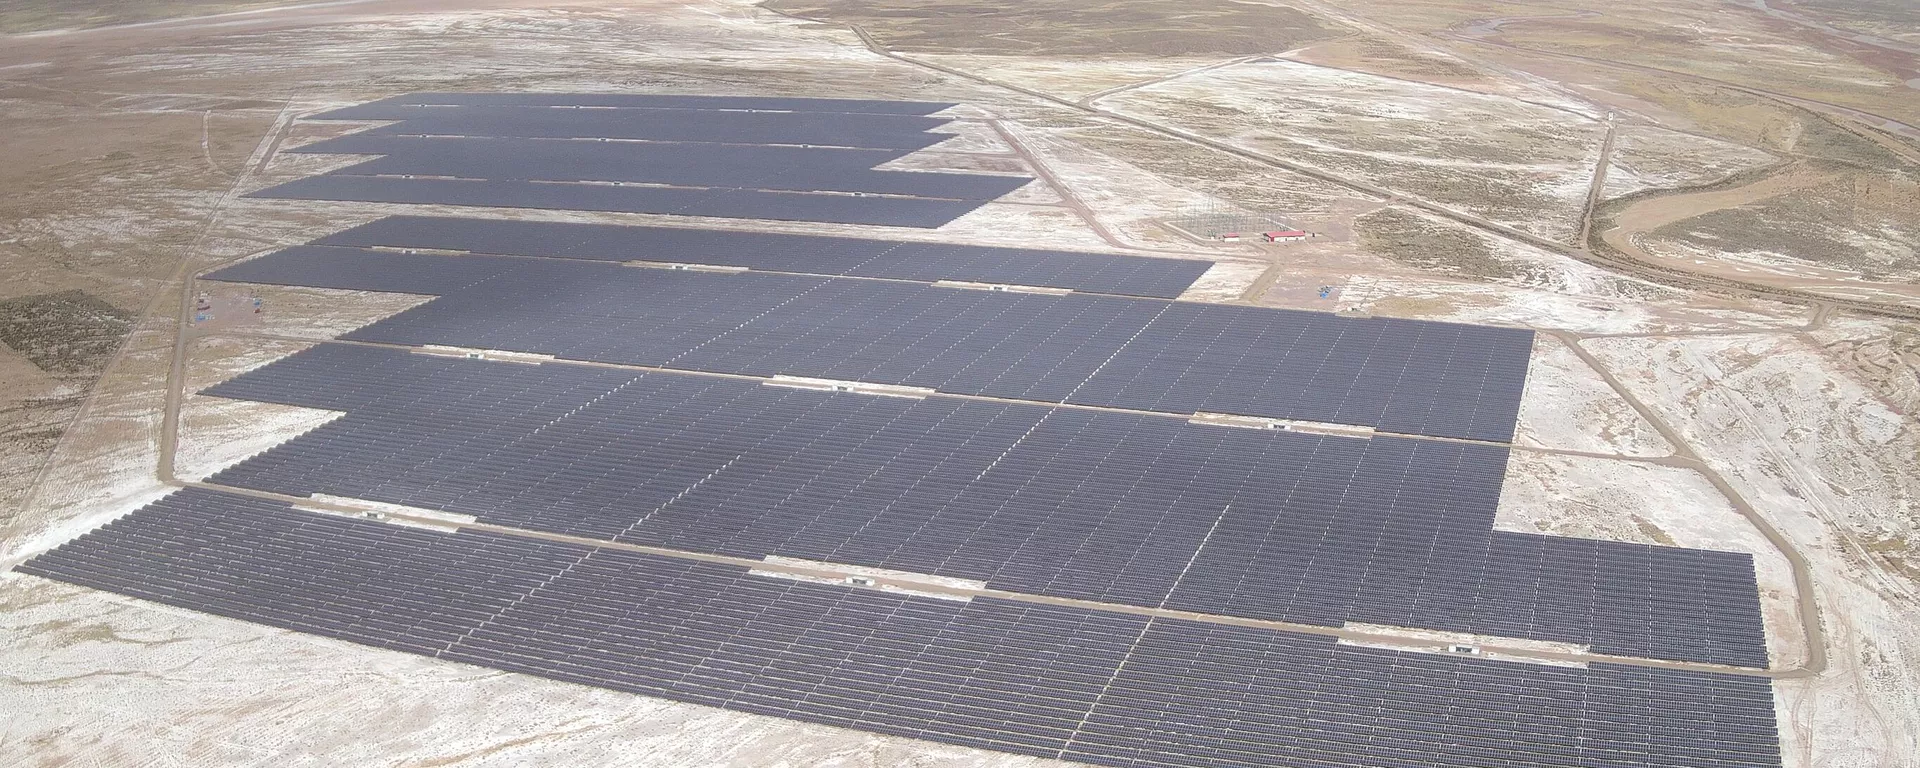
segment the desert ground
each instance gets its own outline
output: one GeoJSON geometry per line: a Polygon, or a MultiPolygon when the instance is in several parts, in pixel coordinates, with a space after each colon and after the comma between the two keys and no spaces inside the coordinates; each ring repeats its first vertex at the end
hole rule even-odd
{"type": "MultiPolygon", "coordinates": [[[[326,110],[416,90],[617,92],[923,99],[962,102],[956,137],[891,167],[1016,172],[1042,181],[931,232],[826,224],[780,224],[787,231],[1177,256],[1218,262],[1183,299],[1527,327],[1539,332],[1499,518],[1503,529],[1753,553],[1760,581],[1786,766],[1920,766],[1920,127],[1920,9],[1895,0],[1524,0],[1139,0],[952,3],[945,0],[399,0],[121,4],[0,2],[0,271],[0,569],[8,568],[195,480],[334,418],[330,412],[199,397],[193,391],[413,306],[422,296],[262,287],[216,300],[260,300],[264,312],[244,326],[188,335],[179,320],[197,273],[397,212],[752,228],[740,220],[247,199],[241,194],[359,160],[285,150],[365,126],[303,119],[326,110]],[[1205,241],[1168,224],[1202,211],[1281,216],[1321,236],[1289,244],[1205,241]]],[[[692,706],[409,656],[164,607],[17,574],[1,572],[0,762],[9,765],[1042,765],[1045,761],[692,706]]]]}

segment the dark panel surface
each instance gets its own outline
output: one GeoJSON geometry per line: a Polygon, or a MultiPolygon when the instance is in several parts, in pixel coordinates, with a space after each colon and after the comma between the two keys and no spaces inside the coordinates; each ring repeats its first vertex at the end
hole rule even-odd
{"type": "MultiPolygon", "coordinates": [[[[553,354],[567,358],[758,375],[782,374],[929,387],[941,391],[1185,413],[1203,411],[1363,425],[1406,433],[1500,441],[1510,439],[1525,379],[1531,332],[1416,321],[1336,317],[1332,314],[1083,295],[1052,296],[758,273],[724,275],[624,268],[580,262],[525,260],[512,280],[488,280],[355,332],[347,338],[415,345],[441,344],[553,354]]],[[[244,272],[217,271],[211,278],[297,283],[312,253],[280,253],[243,263],[244,272]],[[289,278],[276,279],[277,264],[289,265],[289,278]]],[[[468,270],[459,256],[417,256],[423,269],[437,257],[454,269],[468,270]]]]}
{"type": "Polygon", "coordinates": [[[331,175],[399,175],[569,182],[621,182],[695,187],[810,192],[840,192],[983,201],[996,199],[1030,183],[1030,178],[976,174],[871,170],[872,166],[891,157],[872,157],[870,152],[730,145],[465,138],[380,137],[369,135],[307,147],[303,151],[378,153],[387,156],[331,171],[331,175]]]}
{"type": "Polygon", "coordinates": [[[711,230],[519,221],[400,216],[381,219],[316,240],[318,245],[436,249],[484,253],[618,261],[639,260],[749,267],[753,269],[930,281],[952,280],[1066,288],[1079,291],[1168,298],[1177,297],[1212,266],[1212,262],[1084,252],[922,243],[733,230],[711,230]]]}
{"type": "Polygon", "coordinates": [[[431,295],[453,294],[495,278],[517,272],[525,262],[513,258],[477,256],[449,259],[443,256],[312,246],[298,246],[220,269],[208,278],[224,281],[431,295]]]}
{"type": "Polygon", "coordinates": [[[1559,668],[1338,646],[1329,638],[979,598],[966,603],[751,576],[739,568],[472,532],[448,534],[296,512],[276,503],[187,489],[20,566],[26,572],[223,616],[550,678],[757,713],[1010,752],[1120,766],[1246,765],[1571,766],[1672,765],[1760,767],[1780,764],[1770,689],[1764,679],[1595,664],[1591,669],[1559,668]]]}
{"type": "Polygon", "coordinates": [[[1532,347],[1531,331],[1410,320],[1345,318],[1334,314],[1195,304],[1175,304],[1137,337],[1075,395],[1074,402],[1154,410],[1275,416],[1333,423],[1370,425],[1386,431],[1497,441],[1511,439],[1532,347]]]}
{"type": "Polygon", "coordinates": [[[574,97],[488,94],[416,95],[320,114],[317,119],[400,120],[350,135],[310,144],[292,151],[385,155],[347,168],[249,193],[249,197],[621,212],[927,228],[938,227],[1032,181],[1024,177],[986,174],[874,170],[875,166],[943,141],[953,134],[933,132],[951,121],[926,115],[948,105],[910,102],[873,102],[871,110],[850,113],[860,102],[679,97],[580,97],[589,104],[558,106],[574,97]],[[420,100],[461,102],[441,105],[413,104],[420,100]]]}
{"type": "Polygon", "coordinates": [[[926,132],[947,124],[946,120],[928,117],[839,114],[670,110],[535,109],[474,107],[470,108],[426,108],[398,123],[369,129],[366,135],[414,135],[556,139],[579,138],[633,139],[639,140],[914,150],[930,147],[949,138],[950,134],[926,132]]]}
{"type": "MultiPolygon", "coordinates": [[[[956,106],[950,102],[892,101],[885,100],[641,94],[486,93],[418,92],[389,98],[316,116],[311,119],[330,119],[343,112],[389,106],[423,105],[483,107],[564,107],[569,106],[646,109],[704,109],[812,112],[839,112],[859,114],[926,115],[956,106]]],[[[356,117],[336,119],[367,119],[356,117]]]]}
{"type": "Polygon", "coordinates": [[[1063,754],[1067,759],[1114,765],[1254,766],[1733,766],[1778,764],[1779,755],[1769,682],[1763,679],[1596,664],[1587,669],[1511,664],[1336,645],[1325,638],[1180,621],[1154,621],[1063,754]]]}
{"type": "Polygon", "coordinates": [[[488,523],[752,558],[773,554],[977,579],[1013,591],[1328,625],[1357,621],[1588,643],[1599,652],[1765,666],[1767,658],[1748,556],[1492,532],[1506,451],[1488,446],[1379,437],[1371,440],[1192,425],[1173,418],[936,398],[919,401],[763,386],[749,381],[589,368],[472,362],[329,344],[222,384],[207,393],[350,412],[346,416],[214,476],[219,483],[301,496],[324,493],[476,515],[488,523]]]}
{"type": "Polygon", "coordinates": [[[289,182],[247,194],[255,198],[322,200],[641,213],[928,228],[939,227],[981,206],[979,201],[800,193],[744,189],[701,189],[487,180],[321,175],[289,182]]]}
{"type": "Polygon", "coordinates": [[[634,165],[674,163],[693,153],[707,161],[730,165],[795,166],[869,169],[910,154],[912,150],[741,144],[635,140],[603,141],[592,139],[522,139],[506,137],[459,137],[357,132],[290,148],[283,151],[306,154],[359,154],[420,157],[426,159],[474,154],[474,147],[519,151],[552,153],[565,157],[568,152],[592,152],[615,161],[634,165]]]}

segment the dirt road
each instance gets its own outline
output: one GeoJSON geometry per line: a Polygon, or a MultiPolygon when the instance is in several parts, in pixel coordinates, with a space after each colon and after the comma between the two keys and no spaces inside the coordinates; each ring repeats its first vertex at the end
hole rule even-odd
{"type": "Polygon", "coordinates": [[[1166,137],[1379,197],[1391,199],[1473,228],[1611,270],[1686,289],[1765,298],[1812,306],[1822,302],[1865,314],[1920,320],[1920,306],[1838,297],[1697,271],[1685,266],[1651,262],[1623,253],[1605,253],[1548,239],[1509,226],[1364,181],[1326,171],[1177,128],[1071,100],[946,65],[929,62],[891,51],[859,25],[808,17],[761,6],[768,12],[802,21],[845,28],[854,33],[870,51],[887,58],[1022,95],[1054,105],[1116,121],[1166,137]]]}

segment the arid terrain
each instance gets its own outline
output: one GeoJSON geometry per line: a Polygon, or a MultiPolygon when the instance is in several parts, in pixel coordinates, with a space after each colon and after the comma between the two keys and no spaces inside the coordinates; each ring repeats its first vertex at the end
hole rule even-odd
{"type": "MultiPolygon", "coordinates": [[[[548,91],[890,98],[958,101],[957,137],[888,167],[1029,173],[1042,181],[933,231],[783,222],[778,230],[1200,258],[1219,262],[1182,299],[1516,326],[1539,331],[1499,517],[1502,529],[1753,553],[1760,581],[1786,766],[1920,766],[1920,5],[1902,0],[1524,0],[1047,0],[1043,2],[912,0],[384,0],[302,3],[1,3],[0,111],[0,475],[0,568],[8,568],[165,494],[164,477],[198,479],[334,418],[330,412],[195,396],[192,391],[418,304],[419,296],[267,287],[214,301],[262,301],[254,336],[181,333],[188,279],[222,264],[399,212],[751,229],[751,220],[247,199],[240,194],[362,160],[284,150],[365,127],[306,116],[409,91],[548,91]],[[1167,225],[1199,211],[1282,217],[1320,236],[1297,243],[1219,242],[1167,225]],[[170,376],[187,395],[169,419],[170,376]]],[[[12,573],[0,573],[0,712],[0,765],[1039,765],[1056,763],[675,703],[404,655],[188,612],[12,573]]]]}

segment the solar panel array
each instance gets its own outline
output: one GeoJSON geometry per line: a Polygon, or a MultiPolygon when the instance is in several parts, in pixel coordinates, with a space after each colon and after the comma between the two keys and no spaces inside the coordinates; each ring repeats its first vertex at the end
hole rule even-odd
{"type": "Polygon", "coordinates": [[[354,134],[297,148],[297,153],[372,154],[384,156],[333,171],[338,175],[370,176],[451,175],[472,178],[566,182],[619,182],[799,192],[827,191],[982,201],[990,201],[1027,184],[1029,178],[961,173],[875,171],[872,167],[898,158],[903,152],[788,146],[614,142],[472,137],[436,137],[374,133],[354,134]]]}
{"type": "Polygon", "coordinates": [[[980,206],[978,202],[912,198],[862,197],[739,189],[708,189],[564,184],[518,181],[376,177],[327,174],[300,179],[248,194],[247,197],[291,199],[640,213],[927,228],[938,227],[980,206]]]}
{"type": "Polygon", "coordinates": [[[718,145],[773,145],[799,149],[849,148],[893,151],[892,158],[939,143],[951,135],[928,132],[951,122],[944,118],[843,113],[775,112],[662,108],[642,110],[461,106],[457,107],[405,107],[370,110],[355,109],[319,114],[314,119],[396,120],[400,122],[367,130],[364,135],[471,138],[622,140],[718,145]]]}
{"type": "MultiPolygon", "coordinates": [[[[434,300],[206,390],[211,395],[342,411],[343,416],[216,474],[217,490],[185,489],[20,566],[22,571],[188,608],[408,652],[732,709],[998,750],[1117,766],[1779,766],[1771,691],[1765,678],[1604,663],[1572,667],[1363,648],[1280,628],[1357,622],[1585,644],[1602,654],[1761,668],[1769,663],[1750,556],[1492,530],[1531,348],[1530,331],[1171,301],[1203,273],[1206,262],[746,232],[395,216],[220,270],[212,280],[427,294],[434,300]],[[769,577],[694,557],[711,553],[753,560],[782,556],[979,580],[1002,596],[947,599],[769,577]],[[444,532],[303,512],[278,499],[329,494],[474,516],[504,532],[444,532]],[[1201,411],[1379,427],[1372,438],[1189,423],[1201,411]],[[930,398],[881,397],[768,385],[777,374],[926,387],[930,398]],[[423,344],[551,354],[561,362],[533,365],[412,354],[423,344]],[[941,279],[1065,288],[1069,294],[956,290],[941,279]],[[631,260],[748,267],[733,274],[626,268],[631,260]],[[679,550],[680,558],[632,551],[634,544],[679,550]]],[[[383,157],[259,193],[266,196],[572,208],[935,227],[1025,182],[1004,177],[873,170],[941,139],[943,103],[754,98],[422,93],[339,110],[320,118],[401,121],[306,148],[383,157]]]]}
{"type": "Polygon", "coordinates": [[[334,119],[385,119],[378,110],[398,109],[414,106],[522,107],[535,108],[551,107],[645,109],[703,109],[894,115],[928,115],[957,106],[954,102],[930,102],[816,98],[584,93],[515,93],[417,92],[390,97],[327,114],[334,119]]]}
{"type": "Polygon", "coordinates": [[[427,249],[488,254],[616,261],[634,260],[742,267],[759,270],[927,281],[949,280],[1057,288],[1088,292],[1167,298],[1177,298],[1212,266],[1211,261],[1144,257],[1110,254],[799,235],[781,233],[453,218],[398,216],[381,219],[313,241],[312,245],[369,248],[427,249]]]}
{"type": "Polygon", "coordinates": [[[1408,320],[1342,317],[1324,313],[1186,303],[1085,294],[1051,295],[952,289],[921,284],[764,273],[723,274],[634,269],[589,262],[373,252],[336,248],[286,250],[212,273],[216,280],[439,294],[441,298],[352,332],[347,339],[411,345],[437,344],[551,354],[561,358],[753,375],[793,375],[934,388],[944,392],[1190,413],[1202,411],[1381,427],[1389,431],[1497,441],[1511,439],[1533,338],[1529,331],[1408,320]]]}
{"type": "Polygon", "coordinates": [[[740,568],[477,532],[441,533],[297,512],[276,503],[187,489],[21,566],[23,571],[198,610],[362,643],[564,680],[752,712],[1011,752],[1117,766],[1772,766],[1780,764],[1770,690],[1765,679],[1602,664],[1579,669],[1339,646],[1330,638],[983,598],[962,602],[754,576],[740,568]]]}
{"type": "Polygon", "coordinates": [[[1351,620],[1592,644],[1601,653],[1763,666],[1767,658],[1750,560],[1747,555],[1491,532],[1507,451],[1491,446],[1382,437],[1365,440],[1300,433],[1192,425],[1178,418],[941,398],[914,400],[770,387],[747,380],[577,367],[504,365],[328,344],[211,388],[208,394],[349,412],[346,416],[216,475],[213,482],[297,496],[321,493],[476,515],[483,522],[588,537],[756,558],[779,555],[976,579],[1010,591],[1336,626],[1351,620]]]}
{"type": "Polygon", "coordinates": [[[931,132],[951,122],[928,114],[949,105],[925,103],[663,97],[464,95],[420,94],[323,113],[315,119],[394,120],[398,122],[291,150],[296,152],[376,154],[382,157],[251,193],[255,197],[607,211],[935,228],[1029,183],[1028,176],[875,170],[879,166],[943,141],[952,134],[931,132]]]}

